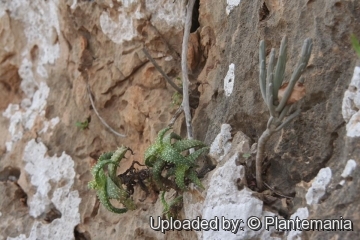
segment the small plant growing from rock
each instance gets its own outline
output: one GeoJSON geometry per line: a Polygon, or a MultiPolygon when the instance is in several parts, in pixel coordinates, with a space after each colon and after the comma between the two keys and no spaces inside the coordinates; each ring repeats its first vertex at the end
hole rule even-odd
{"type": "MultiPolygon", "coordinates": [[[[102,204],[109,210],[116,213],[123,213],[136,207],[130,196],[131,191],[126,190],[121,186],[126,184],[126,187],[132,189],[134,183],[133,179],[141,180],[141,183],[148,178],[156,186],[162,191],[161,200],[164,206],[164,212],[168,217],[178,215],[176,210],[181,204],[183,196],[178,194],[186,190],[186,186],[190,180],[202,189],[203,187],[195,170],[195,160],[202,154],[209,150],[205,144],[197,140],[193,140],[193,136],[191,123],[190,100],[197,100],[199,98],[189,95],[187,62],[188,42],[190,31],[192,15],[195,0],[189,0],[186,9],[186,15],[182,48],[182,60],[181,60],[183,84],[182,89],[173,82],[165,73],[151,56],[144,46],[143,51],[144,53],[168,82],[177,92],[172,102],[180,106],[171,122],[168,126],[172,126],[182,110],[184,111],[187,130],[188,139],[183,140],[180,136],[172,132],[165,136],[166,132],[170,130],[170,127],[164,129],[159,132],[156,142],[148,148],[145,154],[145,163],[150,170],[143,175],[132,169],[126,171],[126,174],[115,176],[117,167],[129,148],[124,147],[120,148],[114,153],[105,153],[100,157],[98,162],[92,171],[94,177],[93,181],[89,182],[89,187],[97,190],[98,196],[102,204]],[[169,188],[173,188],[178,196],[168,204],[165,200],[165,193],[169,188]],[[110,203],[109,199],[118,199],[126,208],[116,208],[110,203]],[[107,172],[102,168],[108,166],[107,172]],[[180,105],[180,95],[182,95],[182,100],[180,105]]],[[[96,109],[91,94],[89,85],[87,83],[87,88],[92,106],[96,114],[104,125],[115,134],[120,137],[125,137],[125,135],[117,133],[101,118],[96,109]]],[[[140,187],[144,190],[144,184],[140,187]]]]}
{"type": "Polygon", "coordinates": [[[274,65],[275,59],[275,49],[271,50],[269,63],[267,70],[266,67],[265,43],[262,39],[260,43],[259,54],[259,82],[262,96],[270,112],[270,117],[268,121],[266,130],[264,131],[259,139],[257,147],[256,164],[256,178],[257,186],[261,191],[263,188],[262,175],[262,162],[264,157],[265,145],[272,135],[276,132],[280,130],[301,113],[299,108],[295,111],[291,113],[293,104],[300,100],[305,94],[305,88],[303,85],[303,78],[299,79],[301,75],[304,71],[308,63],[311,54],[312,46],[312,39],[305,39],[302,49],[301,56],[289,82],[283,83],[287,56],[287,38],[285,37],[281,41],[280,51],[276,66],[274,65]],[[291,115],[287,116],[289,112],[291,115]]]}
{"type": "Polygon", "coordinates": [[[351,36],[351,41],[352,45],[358,56],[360,59],[360,45],[359,41],[353,33],[351,36]]]}
{"type": "Polygon", "coordinates": [[[160,199],[164,207],[164,214],[169,217],[177,217],[177,210],[181,208],[182,198],[182,192],[186,191],[186,187],[189,182],[192,182],[201,188],[203,187],[195,170],[196,165],[195,162],[201,154],[207,152],[209,148],[202,142],[197,140],[193,140],[183,139],[178,135],[172,132],[167,135],[166,134],[170,129],[170,126],[160,131],[154,144],[149,147],[145,153],[145,163],[148,168],[138,171],[133,167],[135,163],[141,166],[138,162],[134,162],[128,170],[117,176],[116,173],[121,160],[125,157],[126,152],[131,149],[123,146],[114,152],[109,152],[101,155],[97,163],[91,171],[94,178],[88,185],[90,189],[97,189],[97,194],[100,201],[109,211],[116,213],[124,213],[128,210],[133,210],[137,208],[131,196],[134,192],[133,186],[138,182],[142,190],[146,192],[147,197],[149,193],[148,187],[155,187],[156,191],[162,191],[160,199]],[[177,196],[168,204],[165,200],[164,194],[171,189],[175,189],[177,196]],[[117,199],[125,208],[117,208],[111,204],[110,199],[117,199]],[[197,148],[199,149],[190,154],[186,154],[188,149],[197,148]],[[145,181],[151,183],[146,187],[145,181]],[[107,168],[105,172],[104,168],[107,168]]]}
{"type": "Polygon", "coordinates": [[[203,187],[194,169],[196,167],[195,160],[209,149],[203,142],[196,140],[190,140],[188,139],[182,140],[180,136],[172,132],[165,136],[166,132],[170,131],[170,128],[165,128],[159,132],[158,136],[154,144],[147,149],[145,153],[145,164],[150,167],[152,167],[152,174],[155,184],[162,190],[166,190],[164,183],[169,182],[168,180],[171,176],[175,176],[175,186],[184,191],[186,186],[185,179],[188,179],[197,185],[201,188],[203,187]],[[189,155],[184,155],[181,153],[192,148],[200,148],[189,155]],[[161,174],[166,170],[166,175],[165,177],[161,174]],[[171,141],[175,139],[175,143],[171,141]]]}
{"type": "Polygon", "coordinates": [[[78,121],[75,123],[76,126],[82,130],[88,129],[89,124],[89,120],[87,118],[86,120],[82,122],[78,121]]]}
{"type": "Polygon", "coordinates": [[[120,214],[124,213],[128,210],[132,210],[136,209],[136,205],[130,197],[130,193],[123,188],[121,178],[117,178],[116,171],[120,162],[124,157],[129,148],[123,146],[119,148],[114,152],[109,152],[101,155],[96,165],[92,168],[91,172],[94,178],[95,179],[88,183],[89,188],[97,190],[97,195],[100,201],[109,211],[120,214]],[[124,205],[125,208],[117,208],[111,204],[110,199],[115,199],[124,205]],[[104,167],[107,167],[107,172],[104,171],[104,167]]]}
{"type": "MultiPolygon", "coordinates": [[[[171,107],[179,107],[182,103],[182,93],[180,93],[177,91],[175,91],[171,98],[172,99],[171,103],[171,107]]],[[[178,87],[182,89],[181,77],[177,77],[176,80],[181,83],[178,83],[176,84],[178,87]]]]}
{"type": "Polygon", "coordinates": [[[171,106],[174,107],[179,107],[181,105],[182,101],[182,95],[180,93],[176,92],[172,95],[172,99],[171,106]]]}

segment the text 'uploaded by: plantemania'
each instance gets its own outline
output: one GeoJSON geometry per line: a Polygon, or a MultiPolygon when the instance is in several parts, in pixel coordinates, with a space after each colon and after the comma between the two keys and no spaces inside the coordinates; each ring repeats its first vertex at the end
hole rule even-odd
{"type": "Polygon", "coordinates": [[[301,219],[297,217],[294,219],[283,219],[276,216],[266,216],[262,219],[256,216],[252,216],[245,220],[241,219],[227,219],[223,216],[220,218],[216,216],[211,220],[198,218],[190,220],[188,219],[181,220],[173,219],[171,216],[170,219],[163,219],[158,215],[156,223],[154,218],[151,215],[149,219],[151,229],[157,231],[164,233],[171,230],[175,230],[179,231],[184,230],[207,231],[211,230],[216,231],[229,231],[235,235],[238,231],[243,231],[247,228],[253,231],[258,231],[263,228],[268,231],[273,227],[277,231],[310,231],[308,230],[317,231],[353,231],[353,224],[351,220],[341,217],[338,219],[301,219]]]}

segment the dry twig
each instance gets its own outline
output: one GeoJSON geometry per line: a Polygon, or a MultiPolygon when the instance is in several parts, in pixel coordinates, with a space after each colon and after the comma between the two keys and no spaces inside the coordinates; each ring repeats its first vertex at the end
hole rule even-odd
{"type": "Polygon", "coordinates": [[[189,102],[189,82],[187,64],[187,59],[188,43],[190,31],[192,20],[192,13],[195,1],[196,0],[189,0],[186,11],[186,17],[184,31],[183,41],[182,46],[181,65],[182,69],[183,89],[183,100],[182,105],[184,109],[187,132],[188,139],[193,139],[193,135],[191,123],[191,116],[189,102]]]}
{"type": "Polygon", "coordinates": [[[152,63],[155,67],[168,82],[175,90],[181,94],[183,94],[183,90],[176,85],[167,75],[156,62],[151,56],[145,47],[142,49],[144,53],[147,57],[152,63]]]}
{"type": "Polygon", "coordinates": [[[87,83],[86,82],[87,86],[87,89],[90,101],[95,113],[100,120],[103,125],[111,131],[111,132],[120,137],[126,137],[126,135],[122,134],[119,133],[109,126],[106,122],[99,114],[95,106],[92,96],[89,84],[87,83]]]}
{"type": "Polygon", "coordinates": [[[280,193],[276,191],[272,188],[265,182],[263,182],[264,185],[274,193],[279,196],[282,197],[289,199],[293,199],[293,197],[287,196],[280,193]]]}
{"type": "Polygon", "coordinates": [[[174,124],[177,119],[183,111],[183,109],[182,104],[177,110],[174,115],[170,121],[168,125],[168,127],[173,127],[174,124]]]}

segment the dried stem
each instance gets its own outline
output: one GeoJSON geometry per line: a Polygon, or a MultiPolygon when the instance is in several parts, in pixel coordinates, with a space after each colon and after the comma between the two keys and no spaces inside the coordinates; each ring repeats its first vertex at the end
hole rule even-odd
{"type": "Polygon", "coordinates": [[[180,59],[181,56],[180,55],[173,47],[172,45],[168,43],[167,39],[165,38],[164,37],[158,29],[149,21],[148,22],[149,26],[156,32],[156,35],[160,36],[160,37],[162,40],[166,45],[172,54],[171,53],[172,57],[174,57],[176,61],[180,59]]]}
{"type": "Polygon", "coordinates": [[[92,96],[89,84],[87,83],[86,82],[87,86],[87,89],[90,101],[95,113],[100,120],[103,125],[107,128],[113,133],[118,136],[123,138],[127,136],[123,134],[121,134],[119,133],[109,126],[106,122],[99,114],[95,106],[92,96]]]}
{"type": "Polygon", "coordinates": [[[155,67],[160,73],[174,89],[181,94],[183,94],[183,90],[176,85],[171,79],[171,78],[167,76],[167,75],[156,62],[151,56],[145,47],[142,49],[144,53],[147,57],[152,63],[155,67]]]}
{"type": "Polygon", "coordinates": [[[258,142],[258,146],[256,158],[256,177],[257,187],[261,190],[263,189],[262,172],[262,161],[264,157],[266,143],[274,132],[268,128],[262,133],[262,134],[258,142]]]}
{"type": "Polygon", "coordinates": [[[195,1],[196,0],[189,0],[186,11],[186,16],[182,46],[181,65],[182,69],[183,89],[183,100],[182,105],[184,109],[187,132],[188,139],[193,139],[193,135],[191,123],[191,116],[189,102],[189,81],[188,76],[187,61],[188,43],[190,31],[192,20],[192,13],[195,1]]]}
{"type": "Polygon", "coordinates": [[[181,114],[183,111],[183,109],[182,104],[177,110],[170,121],[168,125],[168,127],[172,127],[177,119],[181,114]]]}
{"type": "Polygon", "coordinates": [[[264,185],[274,193],[279,196],[282,197],[289,199],[293,199],[293,197],[287,196],[280,193],[276,191],[265,182],[263,182],[264,185]]]}

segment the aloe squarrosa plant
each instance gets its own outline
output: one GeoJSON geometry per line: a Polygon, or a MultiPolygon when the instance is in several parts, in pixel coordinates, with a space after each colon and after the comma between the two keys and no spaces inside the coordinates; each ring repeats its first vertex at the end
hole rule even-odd
{"type": "MultiPolygon", "coordinates": [[[[173,132],[166,134],[171,128],[168,127],[160,131],[154,143],[145,151],[145,164],[148,169],[146,170],[149,174],[142,178],[138,178],[138,182],[141,181],[143,187],[155,187],[157,191],[162,191],[161,196],[161,201],[164,206],[164,213],[169,217],[176,217],[176,213],[171,209],[179,206],[182,201],[182,193],[187,190],[187,185],[191,182],[203,189],[202,185],[195,170],[196,166],[196,161],[202,154],[206,153],[209,149],[203,142],[196,140],[183,139],[178,135],[173,132]],[[165,200],[165,192],[171,189],[175,189],[177,196],[168,204],[165,200]],[[196,149],[193,153],[189,154],[189,149],[196,149]],[[146,181],[145,185],[142,180],[146,181]]],[[[127,147],[122,146],[114,152],[108,152],[101,155],[96,165],[92,168],[91,172],[94,178],[89,184],[89,188],[97,190],[97,196],[104,207],[109,211],[120,214],[137,208],[131,196],[133,192],[126,188],[128,183],[121,175],[117,175],[117,169],[128,151],[132,151],[127,147]],[[123,206],[123,208],[117,208],[111,203],[111,199],[118,200],[123,206]]]]}
{"type": "Polygon", "coordinates": [[[110,152],[102,154],[99,159],[96,165],[92,168],[91,172],[95,180],[90,181],[88,185],[89,188],[97,190],[97,195],[100,201],[104,206],[108,210],[115,213],[124,213],[128,210],[133,210],[136,208],[135,204],[131,198],[129,193],[123,188],[121,179],[117,177],[116,172],[118,166],[120,162],[124,157],[129,148],[125,147],[120,147],[114,152],[110,152]],[[125,208],[116,208],[111,204],[110,199],[116,199],[123,204],[125,208]],[[107,167],[107,172],[104,171],[104,167],[107,167]]]}
{"type": "Polygon", "coordinates": [[[153,178],[158,187],[162,190],[166,190],[163,179],[167,180],[173,175],[175,175],[175,184],[182,190],[186,189],[185,179],[186,177],[201,188],[203,187],[194,169],[195,165],[195,160],[209,149],[205,144],[197,140],[187,140],[189,139],[182,140],[180,136],[172,132],[165,136],[166,132],[170,131],[170,128],[165,128],[159,132],[158,136],[154,144],[147,149],[145,153],[145,163],[148,167],[152,167],[153,178]],[[182,155],[182,152],[196,147],[200,149],[186,156],[182,155]],[[162,174],[165,170],[167,173],[165,178],[162,174]],[[176,141],[172,143],[173,138],[176,141]]]}

